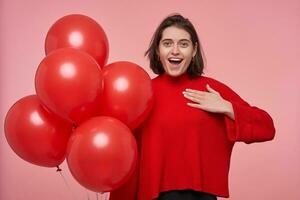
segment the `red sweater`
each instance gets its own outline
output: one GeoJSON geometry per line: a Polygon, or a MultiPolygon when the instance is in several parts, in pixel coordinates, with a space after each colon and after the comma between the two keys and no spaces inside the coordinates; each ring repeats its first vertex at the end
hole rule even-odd
{"type": "Polygon", "coordinates": [[[275,131],[272,119],[266,112],[256,107],[251,106],[243,100],[233,91],[228,87],[214,79],[202,76],[191,80],[186,74],[176,78],[165,75],[161,75],[153,79],[152,84],[153,84],[155,104],[151,114],[136,134],[139,150],[139,164],[135,172],[127,183],[120,188],[111,193],[111,200],[151,200],[157,197],[161,191],[188,189],[210,193],[222,197],[229,197],[228,184],[228,176],[232,149],[235,142],[240,141],[247,143],[267,141],[274,138],[275,131]],[[206,84],[208,84],[214,89],[220,93],[222,97],[232,103],[235,117],[235,121],[222,114],[211,113],[198,109],[187,106],[188,99],[184,98],[182,92],[187,88],[206,91],[206,84]]]}

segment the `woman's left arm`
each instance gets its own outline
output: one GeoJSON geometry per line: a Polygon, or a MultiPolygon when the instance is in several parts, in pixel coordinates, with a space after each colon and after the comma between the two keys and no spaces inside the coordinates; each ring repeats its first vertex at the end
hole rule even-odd
{"type": "Polygon", "coordinates": [[[226,125],[228,139],[233,142],[240,141],[247,143],[268,141],[273,139],[275,135],[275,130],[274,126],[273,121],[269,114],[263,110],[253,106],[251,106],[229,88],[225,85],[221,85],[220,90],[222,90],[221,94],[217,91],[207,84],[206,87],[208,92],[190,89],[186,89],[183,93],[184,97],[185,97],[193,102],[188,103],[188,106],[204,110],[208,112],[219,113],[224,114],[225,125],[226,125]]]}

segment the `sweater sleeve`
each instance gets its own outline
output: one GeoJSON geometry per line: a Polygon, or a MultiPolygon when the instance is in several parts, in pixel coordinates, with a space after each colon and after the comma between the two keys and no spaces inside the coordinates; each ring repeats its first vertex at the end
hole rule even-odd
{"type": "MultiPolygon", "coordinates": [[[[137,200],[138,191],[139,169],[139,160],[140,160],[139,158],[135,169],[133,173],[126,183],[124,184],[120,187],[110,192],[110,196],[109,200],[137,200]]],[[[140,152],[140,139],[141,133],[140,135],[141,130],[139,129],[137,129],[133,131],[133,133],[136,139],[138,148],[138,155],[140,152]]]]}
{"type": "Polygon", "coordinates": [[[239,141],[244,142],[248,144],[255,142],[261,142],[271,140],[275,137],[275,129],[273,121],[270,115],[265,111],[257,107],[250,105],[246,102],[237,94],[228,87],[224,85],[219,83],[220,85],[220,93],[222,97],[232,103],[233,111],[234,111],[235,121],[225,115],[224,116],[225,123],[227,136],[230,141],[235,142],[239,141]]]}

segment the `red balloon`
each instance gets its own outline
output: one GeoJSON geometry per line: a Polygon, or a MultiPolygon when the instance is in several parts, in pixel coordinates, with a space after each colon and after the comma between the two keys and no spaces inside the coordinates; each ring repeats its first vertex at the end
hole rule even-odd
{"type": "Polygon", "coordinates": [[[45,110],[40,103],[40,102],[36,95],[31,95],[23,98],[18,101],[11,107],[6,116],[5,123],[5,134],[7,141],[16,154],[26,161],[40,166],[51,167],[55,167],[62,163],[65,158],[67,145],[72,129],[71,124],[59,118],[55,115],[45,110]]]}
{"type": "Polygon", "coordinates": [[[76,48],[80,50],[84,51],[91,55],[98,63],[102,67],[106,64],[109,52],[109,47],[108,40],[104,31],[100,25],[95,21],[89,17],[83,15],[75,14],[71,14],[73,15],[68,15],[61,18],[54,23],[49,30],[45,42],[45,50],[47,55],[54,50],[61,48],[70,47],[76,48]]]}
{"type": "Polygon", "coordinates": [[[137,163],[137,147],[135,139],[128,127],[118,120],[110,117],[101,116],[92,118],[81,124],[75,131],[69,140],[67,152],[67,162],[70,170],[75,179],[83,186],[90,190],[97,192],[107,192],[116,189],[126,182],[133,173],[137,163]]]}
{"type": "Polygon", "coordinates": [[[124,123],[132,129],[136,128],[144,121],[151,110],[153,102],[153,93],[152,89],[151,80],[149,76],[145,70],[141,67],[133,63],[124,61],[119,61],[105,66],[103,70],[104,86],[102,101],[101,106],[102,104],[101,113],[103,115],[110,116],[118,119],[124,123]]]}
{"type": "Polygon", "coordinates": [[[68,119],[78,124],[87,119],[98,114],[99,112],[99,101],[102,90],[102,75],[101,70],[95,60],[87,54],[72,48],[63,48],[55,51],[44,58],[40,64],[36,73],[35,81],[36,93],[44,105],[54,113],[66,119],[68,119]]]}

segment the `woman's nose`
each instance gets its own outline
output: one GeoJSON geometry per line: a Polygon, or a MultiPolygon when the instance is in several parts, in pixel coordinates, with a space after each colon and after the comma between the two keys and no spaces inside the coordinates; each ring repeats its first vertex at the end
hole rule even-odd
{"type": "Polygon", "coordinates": [[[172,49],[172,52],[170,52],[174,55],[178,55],[179,54],[179,50],[177,45],[174,45],[172,49]]]}

